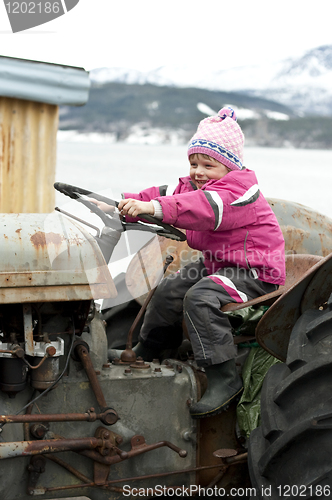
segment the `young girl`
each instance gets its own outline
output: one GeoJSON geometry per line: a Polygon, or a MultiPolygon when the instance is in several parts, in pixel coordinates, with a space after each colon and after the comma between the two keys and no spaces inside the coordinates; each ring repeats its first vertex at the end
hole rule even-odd
{"type": "Polygon", "coordinates": [[[229,302],[244,302],[273,291],[285,282],[284,240],[275,215],[259,189],[254,172],[243,167],[243,154],[244,136],[237,122],[234,110],[229,107],[220,110],[217,116],[209,117],[201,121],[188,147],[190,175],[181,179],[172,196],[165,196],[161,188],[153,187],[136,194],[126,193],[118,208],[123,215],[134,217],[144,214],[151,214],[176,227],[185,229],[189,246],[202,252],[204,259],[186,266],[177,274],[164,279],[158,287],[147,309],[135,353],[149,360],[159,355],[161,349],[179,347],[182,339],[181,323],[184,318],[197,364],[204,367],[208,381],[208,388],[201,400],[190,407],[192,418],[211,416],[221,412],[233,400],[237,398],[242,389],[242,383],[236,369],[235,361],[236,351],[228,318],[220,309],[229,302]]]}

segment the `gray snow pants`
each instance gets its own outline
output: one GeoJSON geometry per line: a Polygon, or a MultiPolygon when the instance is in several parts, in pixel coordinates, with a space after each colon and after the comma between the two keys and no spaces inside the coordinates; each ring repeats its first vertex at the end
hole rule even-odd
{"type": "Polygon", "coordinates": [[[164,279],[158,287],[147,309],[139,337],[144,346],[158,351],[177,347],[181,344],[183,336],[182,327],[182,320],[184,319],[190,338],[195,359],[198,365],[205,366],[222,363],[236,356],[237,350],[233,340],[231,325],[227,316],[219,309],[224,305],[231,302],[244,302],[276,290],[278,286],[254,278],[252,271],[242,268],[231,267],[221,269],[212,275],[208,275],[202,260],[184,266],[179,272],[164,279]]]}

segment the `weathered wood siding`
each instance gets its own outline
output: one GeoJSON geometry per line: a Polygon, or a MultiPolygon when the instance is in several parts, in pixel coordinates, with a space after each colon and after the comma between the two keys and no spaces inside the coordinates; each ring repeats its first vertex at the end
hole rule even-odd
{"type": "Polygon", "coordinates": [[[56,157],[56,138],[58,127],[58,106],[54,105],[6,97],[0,97],[0,213],[46,213],[54,210],[55,196],[53,185],[55,179],[56,157]]]}

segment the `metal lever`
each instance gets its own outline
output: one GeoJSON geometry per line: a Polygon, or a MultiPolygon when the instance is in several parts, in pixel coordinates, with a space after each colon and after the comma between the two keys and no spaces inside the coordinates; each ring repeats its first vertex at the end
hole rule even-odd
{"type": "MultiPolygon", "coordinates": [[[[157,288],[158,284],[155,288],[151,289],[135,319],[129,331],[126,344],[126,348],[121,354],[121,358],[120,358],[123,363],[134,363],[136,360],[136,354],[132,348],[132,342],[133,334],[143,315],[157,288]]],[[[167,269],[174,259],[171,255],[167,255],[160,280],[164,275],[167,269]]]]}

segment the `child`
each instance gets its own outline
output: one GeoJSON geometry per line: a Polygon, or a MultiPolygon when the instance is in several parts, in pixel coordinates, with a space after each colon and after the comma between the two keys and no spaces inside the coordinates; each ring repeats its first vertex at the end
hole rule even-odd
{"type": "Polygon", "coordinates": [[[187,265],[177,274],[164,279],[158,287],[147,309],[139,337],[140,342],[135,349],[138,355],[144,355],[147,360],[157,357],[162,349],[179,347],[182,339],[182,318],[186,325],[197,365],[204,366],[208,382],[208,388],[201,400],[191,406],[190,413],[194,419],[218,414],[237,398],[242,389],[242,383],[236,369],[235,361],[236,351],[228,318],[220,309],[229,302],[244,302],[275,290],[285,282],[284,240],[276,218],[268,203],[260,192],[254,172],[242,167],[244,136],[237,122],[234,110],[229,107],[220,110],[217,116],[208,117],[200,122],[198,129],[189,144],[188,153],[190,165],[190,175],[181,179],[172,196],[165,196],[161,189],[154,187],[137,194],[126,193],[118,208],[123,215],[134,217],[144,214],[151,214],[176,227],[185,229],[189,246],[202,251],[204,259],[187,265]]]}

